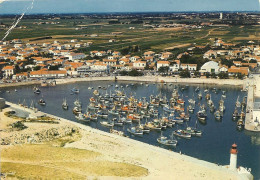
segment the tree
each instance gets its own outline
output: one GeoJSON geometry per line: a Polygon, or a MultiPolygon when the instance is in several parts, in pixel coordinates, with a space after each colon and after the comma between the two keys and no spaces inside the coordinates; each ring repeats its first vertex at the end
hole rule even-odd
{"type": "Polygon", "coordinates": [[[188,70],[184,70],[180,72],[180,77],[183,78],[190,78],[190,72],[188,70]]]}
{"type": "Polygon", "coordinates": [[[49,66],[49,70],[59,70],[59,65],[55,65],[57,66],[49,66]]]}
{"type": "Polygon", "coordinates": [[[127,76],[128,74],[128,72],[124,70],[125,71],[121,71],[118,73],[122,76],[127,76]]]}
{"type": "Polygon", "coordinates": [[[133,70],[129,72],[128,75],[131,76],[143,76],[143,73],[136,70],[133,70]]]}
{"type": "Polygon", "coordinates": [[[36,66],[32,69],[35,71],[37,71],[41,69],[41,66],[36,66]]]}
{"type": "Polygon", "coordinates": [[[238,79],[243,79],[245,75],[240,73],[237,73],[236,76],[238,79]]]}
{"type": "Polygon", "coordinates": [[[167,66],[163,67],[163,66],[159,68],[158,71],[158,72],[163,73],[168,73],[169,67],[167,66]]]}
{"type": "Polygon", "coordinates": [[[229,77],[228,73],[226,72],[220,72],[218,75],[219,79],[228,79],[229,77]]]}

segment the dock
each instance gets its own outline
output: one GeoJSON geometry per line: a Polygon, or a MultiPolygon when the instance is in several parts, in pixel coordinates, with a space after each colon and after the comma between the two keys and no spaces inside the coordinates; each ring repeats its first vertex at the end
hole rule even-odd
{"type": "Polygon", "coordinates": [[[247,105],[245,121],[245,129],[249,131],[258,132],[260,132],[260,102],[257,102],[255,98],[260,97],[260,81],[259,83],[260,78],[259,75],[254,75],[254,76],[252,79],[248,80],[248,86],[247,105]]]}

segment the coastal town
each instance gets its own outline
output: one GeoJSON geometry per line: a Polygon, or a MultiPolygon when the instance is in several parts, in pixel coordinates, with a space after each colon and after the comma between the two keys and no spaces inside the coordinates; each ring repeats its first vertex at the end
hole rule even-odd
{"type": "Polygon", "coordinates": [[[157,75],[178,75],[182,77],[219,78],[221,79],[236,78],[241,79],[247,77],[251,72],[255,72],[260,62],[260,45],[255,45],[253,41],[249,41],[246,46],[238,46],[234,44],[225,43],[223,40],[216,37],[212,45],[202,46],[191,46],[183,53],[177,54],[176,58],[171,51],[162,52],[146,51],[140,56],[136,56],[134,52],[123,56],[121,52],[112,50],[102,51],[97,50],[92,51],[88,54],[82,53],[78,53],[80,47],[88,48],[94,42],[86,42],[75,39],[65,42],[61,42],[57,41],[45,43],[35,43],[25,42],[19,39],[15,39],[10,41],[4,41],[0,42],[0,56],[3,82],[10,80],[19,81],[28,79],[80,77],[94,76],[121,75],[139,76],[144,74],[157,75]],[[203,55],[204,64],[196,62],[196,55],[203,55]]]}

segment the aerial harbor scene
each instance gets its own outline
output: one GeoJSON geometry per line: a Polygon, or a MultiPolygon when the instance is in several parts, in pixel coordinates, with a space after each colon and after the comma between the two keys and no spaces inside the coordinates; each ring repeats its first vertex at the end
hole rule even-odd
{"type": "Polygon", "coordinates": [[[166,179],[229,179],[247,180],[260,179],[260,2],[240,0],[215,1],[205,0],[190,1],[168,0],[157,1],[139,0],[120,1],[118,0],[104,1],[79,0],[74,2],[67,0],[62,1],[44,0],[0,0],[0,155],[0,179],[166,179]]]}

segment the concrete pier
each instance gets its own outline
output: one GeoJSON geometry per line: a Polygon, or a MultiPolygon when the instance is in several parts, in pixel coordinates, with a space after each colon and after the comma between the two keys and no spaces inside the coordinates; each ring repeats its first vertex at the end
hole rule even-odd
{"type": "Polygon", "coordinates": [[[254,77],[248,81],[248,88],[247,105],[245,121],[245,129],[249,131],[260,132],[260,102],[257,102],[255,99],[258,97],[260,97],[260,84],[258,80],[260,80],[260,79],[259,75],[254,75],[254,77]]]}

